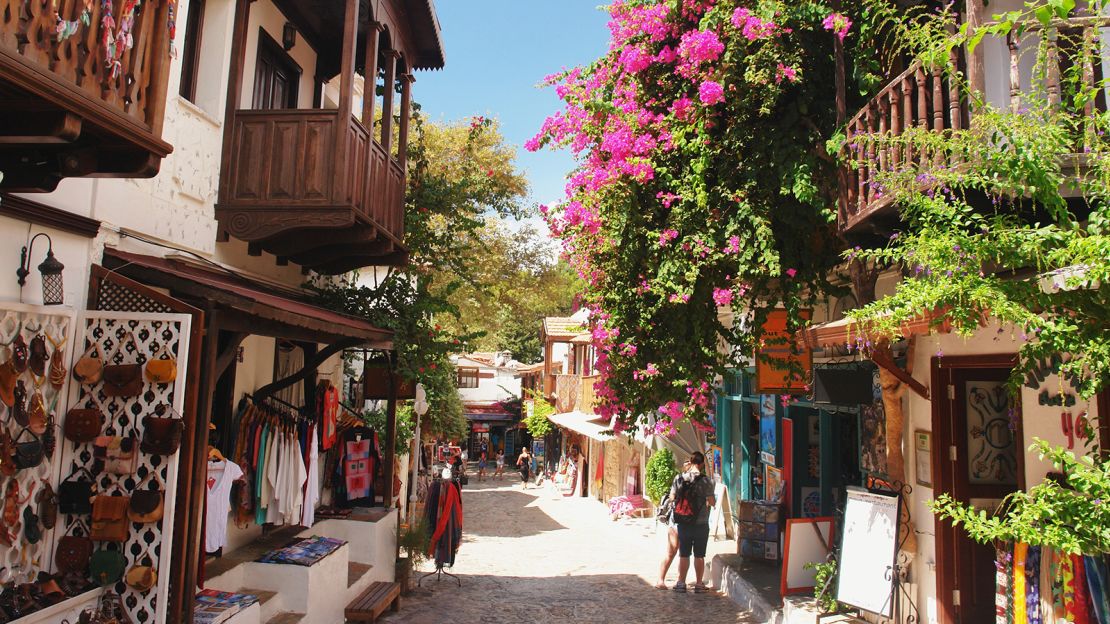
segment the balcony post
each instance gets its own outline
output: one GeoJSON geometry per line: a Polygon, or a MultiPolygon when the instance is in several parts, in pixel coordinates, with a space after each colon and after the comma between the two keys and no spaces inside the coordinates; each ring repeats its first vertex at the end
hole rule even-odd
{"type": "Polygon", "coordinates": [[[382,120],[381,144],[387,156],[392,156],[393,105],[394,101],[393,97],[396,80],[396,72],[398,53],[392,49],[385,53],[385,67],[382,120]]]}
{"type": "Polygon", "coordinates": [[[376,102],[376,87],[380,39],[380,35],[384,27],[379,22],[372,22],[367,25],[364,68],[364,94],[362,116],[362,122],[372,140],[374,132],[374,110],[376,102]]]}
{"type": "Polygon", "coordinates": [[[337,122],[335,129],[335,166],[333,182],[334,186],[333,197],[339,198],[344,197],[347,186],[349,152],[347,143],[351,140],[351,120],[353,113],[353,84],[358,31],[358,20],[359,0],[345,0],[343,35],[340,62],[340,89],[337,122]]]}
{"type": "Polygon", "coordinates": [[[403,172],[407,175],[407,148],[411,110],[411,87],[415,79],[411,72],[407,72],[401,76],[402,86],[400,119],[398,141],[398,160],[403,172]]]}
{"type": "Polygon", "coordinates": [[[229,75],[225,107],[223,144],[219,184],[219,196],[224,197],[230,196],[230,170],[232,162],[233,143],[235,132],[235,112],[240,108],[243,88],[243,76],[246,53],[246,42],[251,0],[236,0],[229,75]]]}
{"type": "MultiPolygon", "coordinates": [[[[983,46],[979,46],[972,52],[967,52],[966,61],[968,79],[971,89],[980,97],[984,97],[985,91],[985,77],[984,52],[983,46]]],[[[983,25],[984,4],[982,0],[966,0],[965,11],[965,21],[968,26],[969,35],[983,25]]]]}

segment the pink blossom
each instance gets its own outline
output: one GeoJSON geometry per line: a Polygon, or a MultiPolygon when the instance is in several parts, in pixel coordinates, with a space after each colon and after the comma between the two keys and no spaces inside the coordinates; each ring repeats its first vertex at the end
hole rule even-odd
{"type": "Polygon", "coordinates": [[[749,10],[745,8],[741,7],[734,12],[731,19],[733,26],[741,30],[743,36],[750,41],[754,41],[770,37],[774,34],[777,28],[773,21],[764,21],[749,10]]]}
{"type": "Polygon", "coordinates": [[[724,101],[724,91],[722,85],[716,81],[706,80],[699,85],[699,100],[706,105],[713,105],[718,103],[724,101]]]}
{"type": "Polygon", "coordinates": [[[796,275],[797,271],[796,269],[792,268],[788,268],[785,272],[788,277],[792,278],[796,275]]]}
{"type": "Polygon", "coordinates": [[[842,14],[834,12],[830,14],[823,20],[822,24],[825,30],[833,31],[838,37],[842,43],[849,32],[853,23],[848,17],[842,14]]]}
{"type": "Polygon", "coordinates": [[[541,146],[540,141],[538,137],[534,137],[524,142],[524,149],[530,152],[535,152],[539,150],[541,146]]]}
{"type": "Polygon", "coordinates": [[[660,234],[659,241],[659,246],[665,246],[671,241],[672,241],[678,237],[678,232],[673,229],[666,229],[660,234]]]}
{"type": "Polygon", "coordinates": [[[733,235],[728,239],[728,245],[724,248],[724,252],[732,254],[739,253],[740,247],[740,240],[739,236],[733,235]]]}
{"type": "Polygon", "coordinates": [[[776,73],[776,84],[780,84],[785,80],[792,83],[797,82],[797,70],[791,67],[778,62],[776,73]]]}
{"type": "Polygon", "coordinates": [[[717,306],[727,306],[731,304],[733,300],[733,293],[730,289],[718,288],[714,288],[712,297],[717,306]]]}
{"type": "Polygon", "coordinates": [[[672,103],[670,110],[674,115],[676,119],[685,120],[692,107],[693,103],[690,98],[683,96],[672,103]]]}

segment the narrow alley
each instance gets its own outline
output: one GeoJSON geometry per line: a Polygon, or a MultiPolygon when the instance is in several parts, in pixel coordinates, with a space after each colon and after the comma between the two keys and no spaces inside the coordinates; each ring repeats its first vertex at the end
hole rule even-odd
{"type": "MultiPolygon", "coordinates": [[[[565,498],[546,487],[521,491],[518,479],[508,477],[479,483],[473,476],[464,490],[464,538],[453,570],[463,582],[460,589],[452,579],[429,577],[403,604],[401,611],[382,619],[389,624],[455,622],[539,623],[586,622],[751,622],[731,600],[714,593],[697,594],[655,589],[652,585],[661,554],[661,536],[656,536],[654,519],[610,520],[603,505],[589,498],[565,498]]],[[[708,559],[736,543],[710,539],[708,559]]],[[[674,585],[677,559],[668,576],[668,585],[674,585]]],[[[435,565],[428,561],[421,566],[425,573],[435,565]]]]}

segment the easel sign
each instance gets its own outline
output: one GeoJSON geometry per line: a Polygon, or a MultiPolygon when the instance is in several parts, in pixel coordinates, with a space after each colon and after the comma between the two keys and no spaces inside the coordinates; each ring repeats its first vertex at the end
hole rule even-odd
{"type": "Polygon", "coordinates": [[[834,538],[835,519],[831,517],[788,519],[786,527],[783,562],[780,585],[780,595],[784,595],[810,592],[816,588],[816,570],[806,568],[807,564],[821,563],[827,560],[834,538]]]}
{"type": "Polygon", "coordinates": [[[849,487],[847,491],[844,518],[844,525],[839,562],[837,600],[847,605],[889,618],[892,611],[898,544],[900,496],[884,494],[849,487]]]}

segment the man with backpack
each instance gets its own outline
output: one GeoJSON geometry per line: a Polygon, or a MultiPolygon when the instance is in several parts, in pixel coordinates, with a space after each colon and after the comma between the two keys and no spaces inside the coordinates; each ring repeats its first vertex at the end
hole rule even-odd
{"type": "Polygon", "coordinates": [[[693,587],[694,594],[708,591],[703,581],[705,563],[704,562],[709,534],[709,521],[710,509],[715,505],[714,488],[712,480],[702,474],[705,460],[704,453],[694,452],[690,456],[684,472],[676,476],[672,484],[671,497],[675,502],[672,514],[677,531],[679,552],[678,581],[672,589],[677,592],[686,592],[686,578],[690,565],[690,557],[693,553],[696,581],[693,587]]]}

